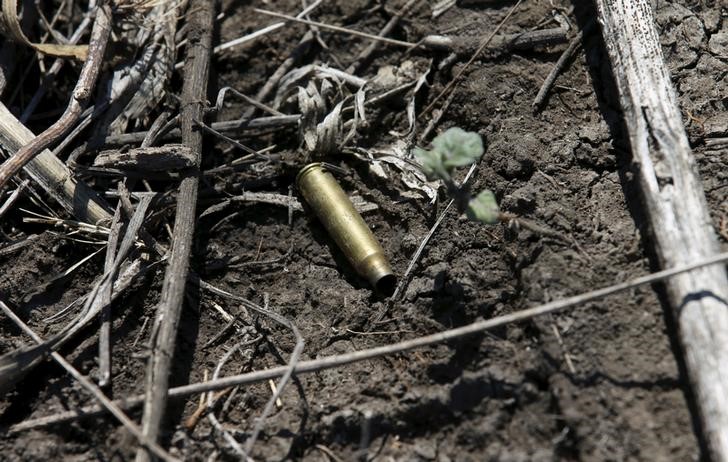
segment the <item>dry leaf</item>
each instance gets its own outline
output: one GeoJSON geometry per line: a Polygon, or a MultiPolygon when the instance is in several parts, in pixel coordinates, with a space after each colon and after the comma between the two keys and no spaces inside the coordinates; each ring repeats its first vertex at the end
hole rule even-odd
{"type": "Polygon", "coordinates": [[[88,53],[88,45],[48,44],[31,42],[25,35],[22,30],[17,12],[17,0],[2,0],[2,11],[0,17],[0,32],[8,38],[16,42],[21,43],[32,48],[41,53],[51,56],[66,58],[73,58],[83,62],[86,58],[88,53]]]}

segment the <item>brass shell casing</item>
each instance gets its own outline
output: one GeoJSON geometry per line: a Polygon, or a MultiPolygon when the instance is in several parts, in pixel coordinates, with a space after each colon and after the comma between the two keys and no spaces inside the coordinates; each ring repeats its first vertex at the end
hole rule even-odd
{"type": "Polygon", "coordinates": [[[365,278],[382,294],[388,296],[395,291],[396,279],[381,246],[348,197],[334,178],[321,163],[312,163],[303,168],[296,177],[296,184],[300,193],[359,275],[365,278]]]}

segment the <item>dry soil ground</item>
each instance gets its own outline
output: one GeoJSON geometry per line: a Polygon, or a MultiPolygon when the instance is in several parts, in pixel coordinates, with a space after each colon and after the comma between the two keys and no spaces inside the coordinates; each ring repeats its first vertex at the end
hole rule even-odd
{"type": "MultiPolygon", "coordinates": [[[[449,213],[419,261],[401,299],[392,305],[382,323],[372,324],[372,317],[389,305],[355,275],[317,222],[298,212],[289,227],[287,209],[267,204],[240,204],[198,220],[194,266],[209,282],[269,306],[294,321],[306,340],[304,359],[347,352],[450,328],[635,277],[652,271],[649,235],[620,125],[620,114],[598,28],[592,28],[540,114],[533,115],[532,100],[565,44],[516,52],[491,49],[469,67],[436,131],[455,126],[481,133],[487,149],[472,181],[474,189],[491,188],[504,210],[530,220],[562,237],[504,226],[486,227],[449,213]],[[210,264],[236,255],[249,264],[215,269],[210,264]]],[[[691,414],[691,400],[660,286],[641,288],[563,313],[517,324],[457,342],[298,377],[268,421],[253,454],[258,460],[350,460],[368,455],[369,460],[507,461],[698,460],[702,451],[691,414]]],[[[717,228],[728,211],[728,150],[710,150],[705,141],[728,133],[728,13],[721,1],[655,1],[658,27],[717,228]]],[[[223,375],[283,364],[295,344],[289,332],[224,300],[194,291],[181,321],[173,384],[199,381],[235,343],[261,334],[263,340],[233,357],[223,375]],[[213,304],[239,314],[239,328],[206,346],[226,324],[213,304]]],[[[32,245],[0,259],[0,292],[22,309],[20,314],[45,336],[59,327],[43,320],[86,292],[103,265],[103,257],[94,258],[72,277],[52,286],[35,286],[90,252],[93,247],[55,237],[45,227],[20,224],[21,211],[9,218],[26,233],[41,235],[32,245]]],[[[366,216],[400,276],[443,207],[405,194],[410,189],[395,176],[383,181],[370,173],[368,162],[336,152],[325,159],[346,169],[341,185],[380,207],[366,216]]],[[[0,453],[5,460],[126,460],[133,456],[133,440],[108,416],[1,437],[0,453]]],[[[144,384],[145,320],[153,316],[162,276],[157,271],[115,306],[113,397],[142,393],[144,384]]],[[[302,37],[306,26],[292,25],[252,44],[215,56],[212,89],[230,86],[253,95],[302,37]]],[[[90,402],[89,396],[54,364],[40,366],[0,402],[0,424],[7,425],[90,402]]],[[[428,34],[445,32],[479,39],[502,21],[512,2],[464,1],[433,21],[429,3],[420,1],[390,36],[413,42],[428,34]]],[[[283,161],[210,179],[220,192],[254,191],[286,193],[305,157],[296,130],[245,139],[257,149],[275,143],[283,161]]],[[[206,460],[213,452],[223,461],[235,456],[205,418],[190,432],[180,425],[198,406],[195,396],[170,408],[165,439],[174,453],[190,460],[206,460]]],[[[426,86],[417,94],[416,107],[420,112],[449,81],[467,56],[450,69],[436,69],[447,53],[403,50],[383,45],[359,76],[371,79],[383,66],[410,67],[418,76],[432,64],[426,86]]],[[[325,1],[314,13],[315,19],[376,34],[404,1],[325,1]]],[[[553,12],[564,14],[575,28],[583,28],[596,16],[590,2],[526,0],[504,27],[504,33],[517,33],[537,27],[554,27],[553,12]]],[[[224,1],[216,40],[223,43],[272,21],[252,11],[255,6],[291,13],[301,8],[297,1],[224,1]]],[[[216,416],[243,441],[271,393],[268,383],[242,388],[216,416]]],[[[371,110],[367,131],[354,142],[362,149],[384,149],[398,139],[391,131],[407,128],[405,99],[371,110]]],[[[316,45],[302,57],[300,65],[317,62],[345,68],[368,41],[322,31],[327,50],[316,45]]],[[[62,350],[83,372],[93,375],[96,367],[96,326],[62,350]]],[[[207,169],[239,155],[212,141],[202,157],[207,169]]],[[[0,321],[3,352],[25,341],[7,320],[0,321]]],[[[238,103],[226,108],[222,118],[238,117],[247,106],[238,103]]]]}

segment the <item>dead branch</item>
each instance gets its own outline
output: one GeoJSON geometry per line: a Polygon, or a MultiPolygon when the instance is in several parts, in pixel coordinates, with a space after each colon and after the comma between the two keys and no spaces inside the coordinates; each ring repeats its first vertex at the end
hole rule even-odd
{"type": "Polygon", "coordinates": [[[578,50],[585,32],[589,32],[595,23],[590,22],[569,42],[569,46],[564,51],[556,62],[541,86],[536,97],[533,101],[533,107],[534,111],[539,111],[545,103],[549,92],[556,82],[558,77],[564,70],[572,57],[578,50]]]}
{"type": "MultiPolygon", "coordinates": [[[[104,387],[109,384],[111,377],[111,301],[113,285],[108,283],[100,292],[99,297],[103,308],[100,314],[101,324],[99,332],[99,367],[98,380],[99,386],[104,387]]],[[[122,225],[120,221],[121,215],[121,207],[119,204],[116,209],[110,228],[109,236],[107,242],[104,269],[105,273],[112,273],[122,225]]]]}
{"type": "Polygon", "coordinates": [[[580,31],[571,41],[569,45],[559,58],[544,81],[537,95],[532,104],[534,111],[539,111],[546,101],[549,92],[553,86],[559,74],[565,69],[571,58],[574,55],[581,44],[583,35],[583,31],[580,31]]]}
{"type": "MultiPolygon", "coordinates": [[[[221,52],[248,42],[270,33],[285,26],[287,22],[277,22],[254,32],[219,45],[214,48],[214,53],[217,54],[221,52]]],[[[300,18],[310,13],[322,3],[322,0],[316,0],[315,2],[303,9],[300,13],[296,15],[296,18],[300,18]]]]}
{"type": "MultiPolygon", "coordinates": [[[[504,50],[528,50],[540,46],[544,46],[560,44],[567,41],[567,29],[558,26],[557,28],[541,29],[514,34],[503,35],[494,37],[490,44],[490,48],[504,50]]],[[[433,49],[440,49],[454,52],[458,55],[472,54],[477,48],[479,44],[470,37],[455,37],[439,35],[428,35],[423,40],[423,45],[428,48],[433,49]]]]}
{"type": "MultiPolygon", "coordinates": [[[[193,237],[199,180],[199,169],[202,145],[202,134],[195,129],[194,120],[203,120],[212,48],[212,38],[215,3],[204,0],[192,0],[187,9],[188,41],[181,104],[182,108],[180,122],[183,144],[187,146],[194,157],[194,166],[191,173],[180,181],[174,229],[174,242],[166,272],[159,305],[153,329],[152,354],[148,362],[145,401],[142,425],[145,435],[156,441],[159,435],[160,425],[166,406],[170,366],[174,351],[179,320],[183,304],[193,237]]],[[[137,462],[148,461],[152,455],[147,451],[140,449],[136,455],[137,462]]]]}
{"type": "Polygon", "coordinates": [[[18,187],[14,190],[5,202],[0,207],[0,219],[10,209],[20,196],[21,192],[28,186],[28,180],[24,180],[26,181],[21,182],[18,187]]]}

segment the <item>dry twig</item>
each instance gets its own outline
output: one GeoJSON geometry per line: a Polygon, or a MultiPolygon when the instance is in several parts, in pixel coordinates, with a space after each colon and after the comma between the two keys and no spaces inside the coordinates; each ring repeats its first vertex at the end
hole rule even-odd
{"type": "MultiPolygon", "coordinates": [[[[108,284],[101,290],[99,295],[103,308],[100,314],[101,320],[101,324],[99,332],[99,369],[98,377],[99,386],[104,387],[108,385],[111,379],[111,301],[113,284],[108,284]]],[[[104,273],[112,273],[116,257],[116,252],[122,225],[120,221],[121,215],[121,205],[118,205],[111,223],[110,228],[109,237],[107,242],[104,269],[104,273]]]]}
{"type": "MultiPolygon", "coordinates": [[[[266,35],[285,26],[286,22],[277,22],[252,33],[221,44],[214,48],[214,53],[217,54],[228,49],[232,48],[256,39],[259,37],[266,35]]],[[[296,18],[301,18],[310,13],[322,3],[322,0],[316,0],[315,2],[303,9],[300,13],[296,15],[296,18]]]]}
{"type": "MultiPolygon", "coordinates": [[[[166,461],[175,461],[176,459],[171,456],[158,445],[143,434],[140,429],[122,410],[117,403],[113,402],[104,394],[102,390],[84,376],[57,352],[51,352],[52,358],[97,399],[103,407],[118,419],[139,441],[143,445],[157,456],[166,461]]],[[[0,308],[9,318],[38,344],[42,346],[45,342],[28,326],[0,299],[0,308]]]]}
{"type": "MultiPolygon", "coordinates": [[[[152,342],[153,348],[147,369],[146,394],[142,425],[145,435],[156,441],[159,434],[161,421],[166,406],[170,366],[173,355],[179,320],[184,299],[194,229],[199,179],[199,169],[202,144],[202,134],[194,129],[194,119],[202,119],[204,110],[203,105],[206,97],[210,64],[215,3],[203,0],[194,0],[189,3],[187,14],[188,34],[188,46],[182,95],[182,110],[180,120],[183,143],[189,148],[194,160],[192,172],[181,180],[179,190],[174,228],[174,242],[164,280],[160,302],[154,324],[152,342]]],[[[151,455],[145,450],[140,449],[136,456],[137,462],[148,461],[151,455]]]]}
{"type": "Polygon", "coordinates": [[[370,34],[363,32],[342,27],[295,17],[262,9],[254,8],[255,12],[283,19],[290,21],[331,30],[338,32],[373,40],[388,44],[409,48],[413,48],[418,45],[413,43],[392,39],[382,36],[370,34]]]}
{"type": "MultiPolygon", "coordinates": [[[[293,372],[299,374],[316,372],[389,355],[401,353],[415,349],[451,341],[516,322],[521,322],[535,317],[553,313],[580,306],[586,303],[603,299],[611,295],[669,279],[679,275],[712,265],[721,265],[722,270],[728,260],[728,251],[693,263],[654,273],[625,282],[485,320],[479,321],[457,328],[384,346],[311,360],[300,361],[293,372]]],[[[223,378],[218,380],[175,387],[169,390],[169,398],[179,398],[240,385],[258,383],[282,376],[289,370],[289,366],[282,366],[223,378]]],[[[8,431],[13,433],[60,423],[84,417],[96,416],[104,411],[97,406],[88,406],[81,409],[67,411],[48,416],[30,420],[11,426],[8,431]]],[[[144,396],[136,396],[118,401],[120,407],[129,408],[141,404],[144,396]]]]}
{"type": "Polygon", "coordinates": [[[464,73],[469,67],[480,55],[493,39],[502,27],[512,15],[522,2],[524,0],[518,0],[518,2],[511,8],[503,19],[481,44],[466,63],[466,64],[462,66],[458,72],[448,84],[430,103],[421,114],[422,115],[429,113],[434,107],[437,102],[447,93],[452,90],[464,73]]]}
{"type": "Polygon", "coordinates": [[[23,190],[28,186],[28,180],[26,180],[19,184],[19,185],[10,195],[6,201],[0,207],[0,219],[11,208],[18,199],[23,190]]]}
{"type": "MultiPolygon", "coordinates": [[[[227,121],[215,122],[210,125],[211,128],[219,132],[229,134],[255,130],[268,129],[280,129],[298,126],[301,117],[299,113],[292,115],[262,117],[254,119],[245,118],[227,121]]],[[[140,143],[144,140],[148,133],[147,131],[108,136],[104,141],[105,145],[118,145],[140,143]]],[[[178,129],[171,129],[159,137],[159,140],[179,139],[182,132],[178,129]]]]}
{"type": "Polygon", "coordinates": [[[64,113],[58,121],[15,153],[4,163],[0,167],[0,190],[2,190],[11,178],[17,174],[27,163],[67,132],[76,123],[92,94],[102,63],[111,29],[111,10],[109,5],[105,4],[98,8],[91,36],[88,56],[84,64],[68,105],[64,113]]]}
{"type": "MultiPolygon", "coordinates": [[[[367,63],[371,56],[376,50],[380,42],[378,41],[372,41],[357,57],[353,63],[347,67],[346,72],[350,74],[355,74],[360,71],[363,66],[367,63]]],[[[404,15],[420,0],[409,0],[395,15],[391,17],[387,23],[382,29],[378,35],[380,37],[384,37],[391,33],[404,15]]]]}
{"type": "MultiPolygon", "coordinates": [[[[558,76],[565,68],[570,59],[575,53],[578,50],[581,43],[584,31],[580,31],[571,41],[568,46],[561,55],[553,67],[544,81],[539,91],[532,104],[534,111],[539,111],[545,103],[549,92],[555,83],[558,76]]],[[[584,29],[590,28],[590,26],[584,29]]]]}

